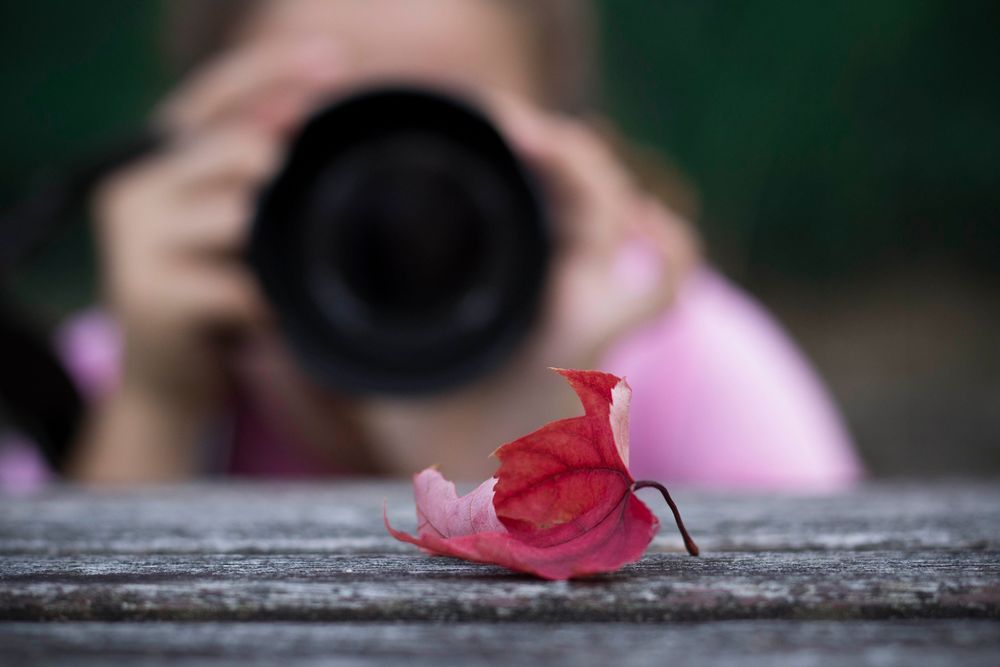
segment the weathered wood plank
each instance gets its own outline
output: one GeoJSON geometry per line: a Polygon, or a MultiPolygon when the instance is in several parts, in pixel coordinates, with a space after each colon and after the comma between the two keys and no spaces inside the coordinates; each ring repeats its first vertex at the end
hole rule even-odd
{"type": "MultiPolygon", "coordinates": [[[[38,497],[0,499],[0,619],[12,620],[337,621],[644,622],[754,619],[999,618],[1000,601],[1000,484],[878,484],[842,496],[725,495],[675,490],[680,505],[706,556],[697,560],[680,554],[680,540],[667,528],[644,560],[615,574],[578,582],[545,583],[494,568],[424,556],[387,536],[381,522],[382,499],[388,499],[391,519],[402,527],[413,527],[413,507],[408,484],[353,483],[322,486],[206,485],[111,493],[59,488],[38,497]]],[[[654,497],[649,499],[669,527],[669,519],[654,497]]]]}
{"type": "Polygon", "coordinates": [[[417,621],[466,620],[489,621],[695,621],[764,618],[813,619],[885,618],[1000,618],[1000,554],[993,552],[902,551],[849,553],[823,551],[783,553],[711,553],[697,559],[678,554],[652,554],[617,573],[575,582],[545,582],[492,567],[414,554],[397,555],[135,556],[7,556],[0,558],[0,620],[238,620],[417,621]]]}
{"type": "Polygon", "coordinates": [[[856,622],[739,621],[696,624],[641,625],[625,624],[428,624],[100,623],[0,624],[0,663],[29,667],[37,665],[76,667],[113,663],[150,667],[168,664],[174,666],[281,665],[292,667],[319,665],[407,665],[411,667],[439,667],[444,663],[473,667],[523,665],[592,667],[685,664],[755,667],[821,665],[825,667],[959,665],[966,667],[995,667],[1000,661],[1000,624],[988,621],[856,622]]]}
{"type": "MultiPolygon", "coordinates": [[[[413,501],[407,484],[395,483],[340,483],[320,486],[201,485],[131,492],[88,492],[62,488],[34,498],[0,498],[0,554],[137,554],[232,553],[236,554],[411,553],[411,547],[395,542],[385,533],[381,518],[383,501],[388,500],[390,519],[402,527],[413,528],[413,501]]],[[[946,549],[1000,551],[1000,483],[957,482],[930,484],[877,484],[846,495],[797,496],[707,493],[676,489],[674,494],[693,533],[705,552],[946,549]]],[[[645,498],[665,524],[653,548],[681,550],[681,542],[671,528],[672,520],[655,493],[645,498]]]]}

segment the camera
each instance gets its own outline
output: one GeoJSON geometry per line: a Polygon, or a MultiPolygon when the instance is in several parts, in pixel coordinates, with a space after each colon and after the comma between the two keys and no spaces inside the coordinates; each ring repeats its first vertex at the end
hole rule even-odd
{"type": "Polygon", "coordinates": [[[552,241],[549,217],[536,180],[485,113],[457,95],[430,89],[396,86],[362,90],[336,100],[315,114],[294,140],[282,169],[262,194],[251,228],[249,260],[275,312],[281,329],[303,369],[327,387],[343,393],[418,394],[445,390],[469,382],[502,364],[528,334],[536,318],[550,260],[552,241]]]}

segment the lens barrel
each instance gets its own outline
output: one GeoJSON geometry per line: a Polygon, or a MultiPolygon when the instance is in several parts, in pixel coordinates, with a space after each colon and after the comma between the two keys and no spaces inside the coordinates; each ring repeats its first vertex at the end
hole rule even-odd
{"type": "Polygon", "coordinates": [[[445,390],[475,379],[501,364],[529,332],[537,313],[551,252],[550,226],[542,197],[531,175],[486,115],[457,96],[422,88],[386,87],[354,93],[329,105],[310,120],[293,143],[284,167],[262,196],[252,228],[249,258],[278,316],[279,324],[305,370],[332,389],[350,393],[416,394],[445,390]]]}

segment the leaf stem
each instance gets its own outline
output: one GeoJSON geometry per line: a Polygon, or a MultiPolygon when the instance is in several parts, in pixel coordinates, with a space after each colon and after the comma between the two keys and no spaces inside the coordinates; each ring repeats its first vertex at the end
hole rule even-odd
{"type": "Polygon", "coordinates": [[[665,486],[655,481],[638,481],[633,484],[632,488],[633,492],[643,488],[654,488],[660,491],[672,512],[688,553],[692,556],[699,556],[699,549],[689,534],[684,524],[677,507],[665,486]]]}

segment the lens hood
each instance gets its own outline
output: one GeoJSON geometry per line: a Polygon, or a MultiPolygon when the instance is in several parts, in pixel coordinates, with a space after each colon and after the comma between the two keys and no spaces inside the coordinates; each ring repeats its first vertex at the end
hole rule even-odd
{"type": "Polygon", "coordinates": [[[502,364],[529,332],[537,314],[551,254],[551,230],[544,201],[534,179],[487,116],[473,104],[454,94],[417,87],[395,86],[358,91],[331,103],[307,122],[291,146],[284,166],[262,194],[252,226],[248,256],[288,341],[305,371],[333,390],[348,393],[418,394],[445,390],[469,382],[502,364]]]}

